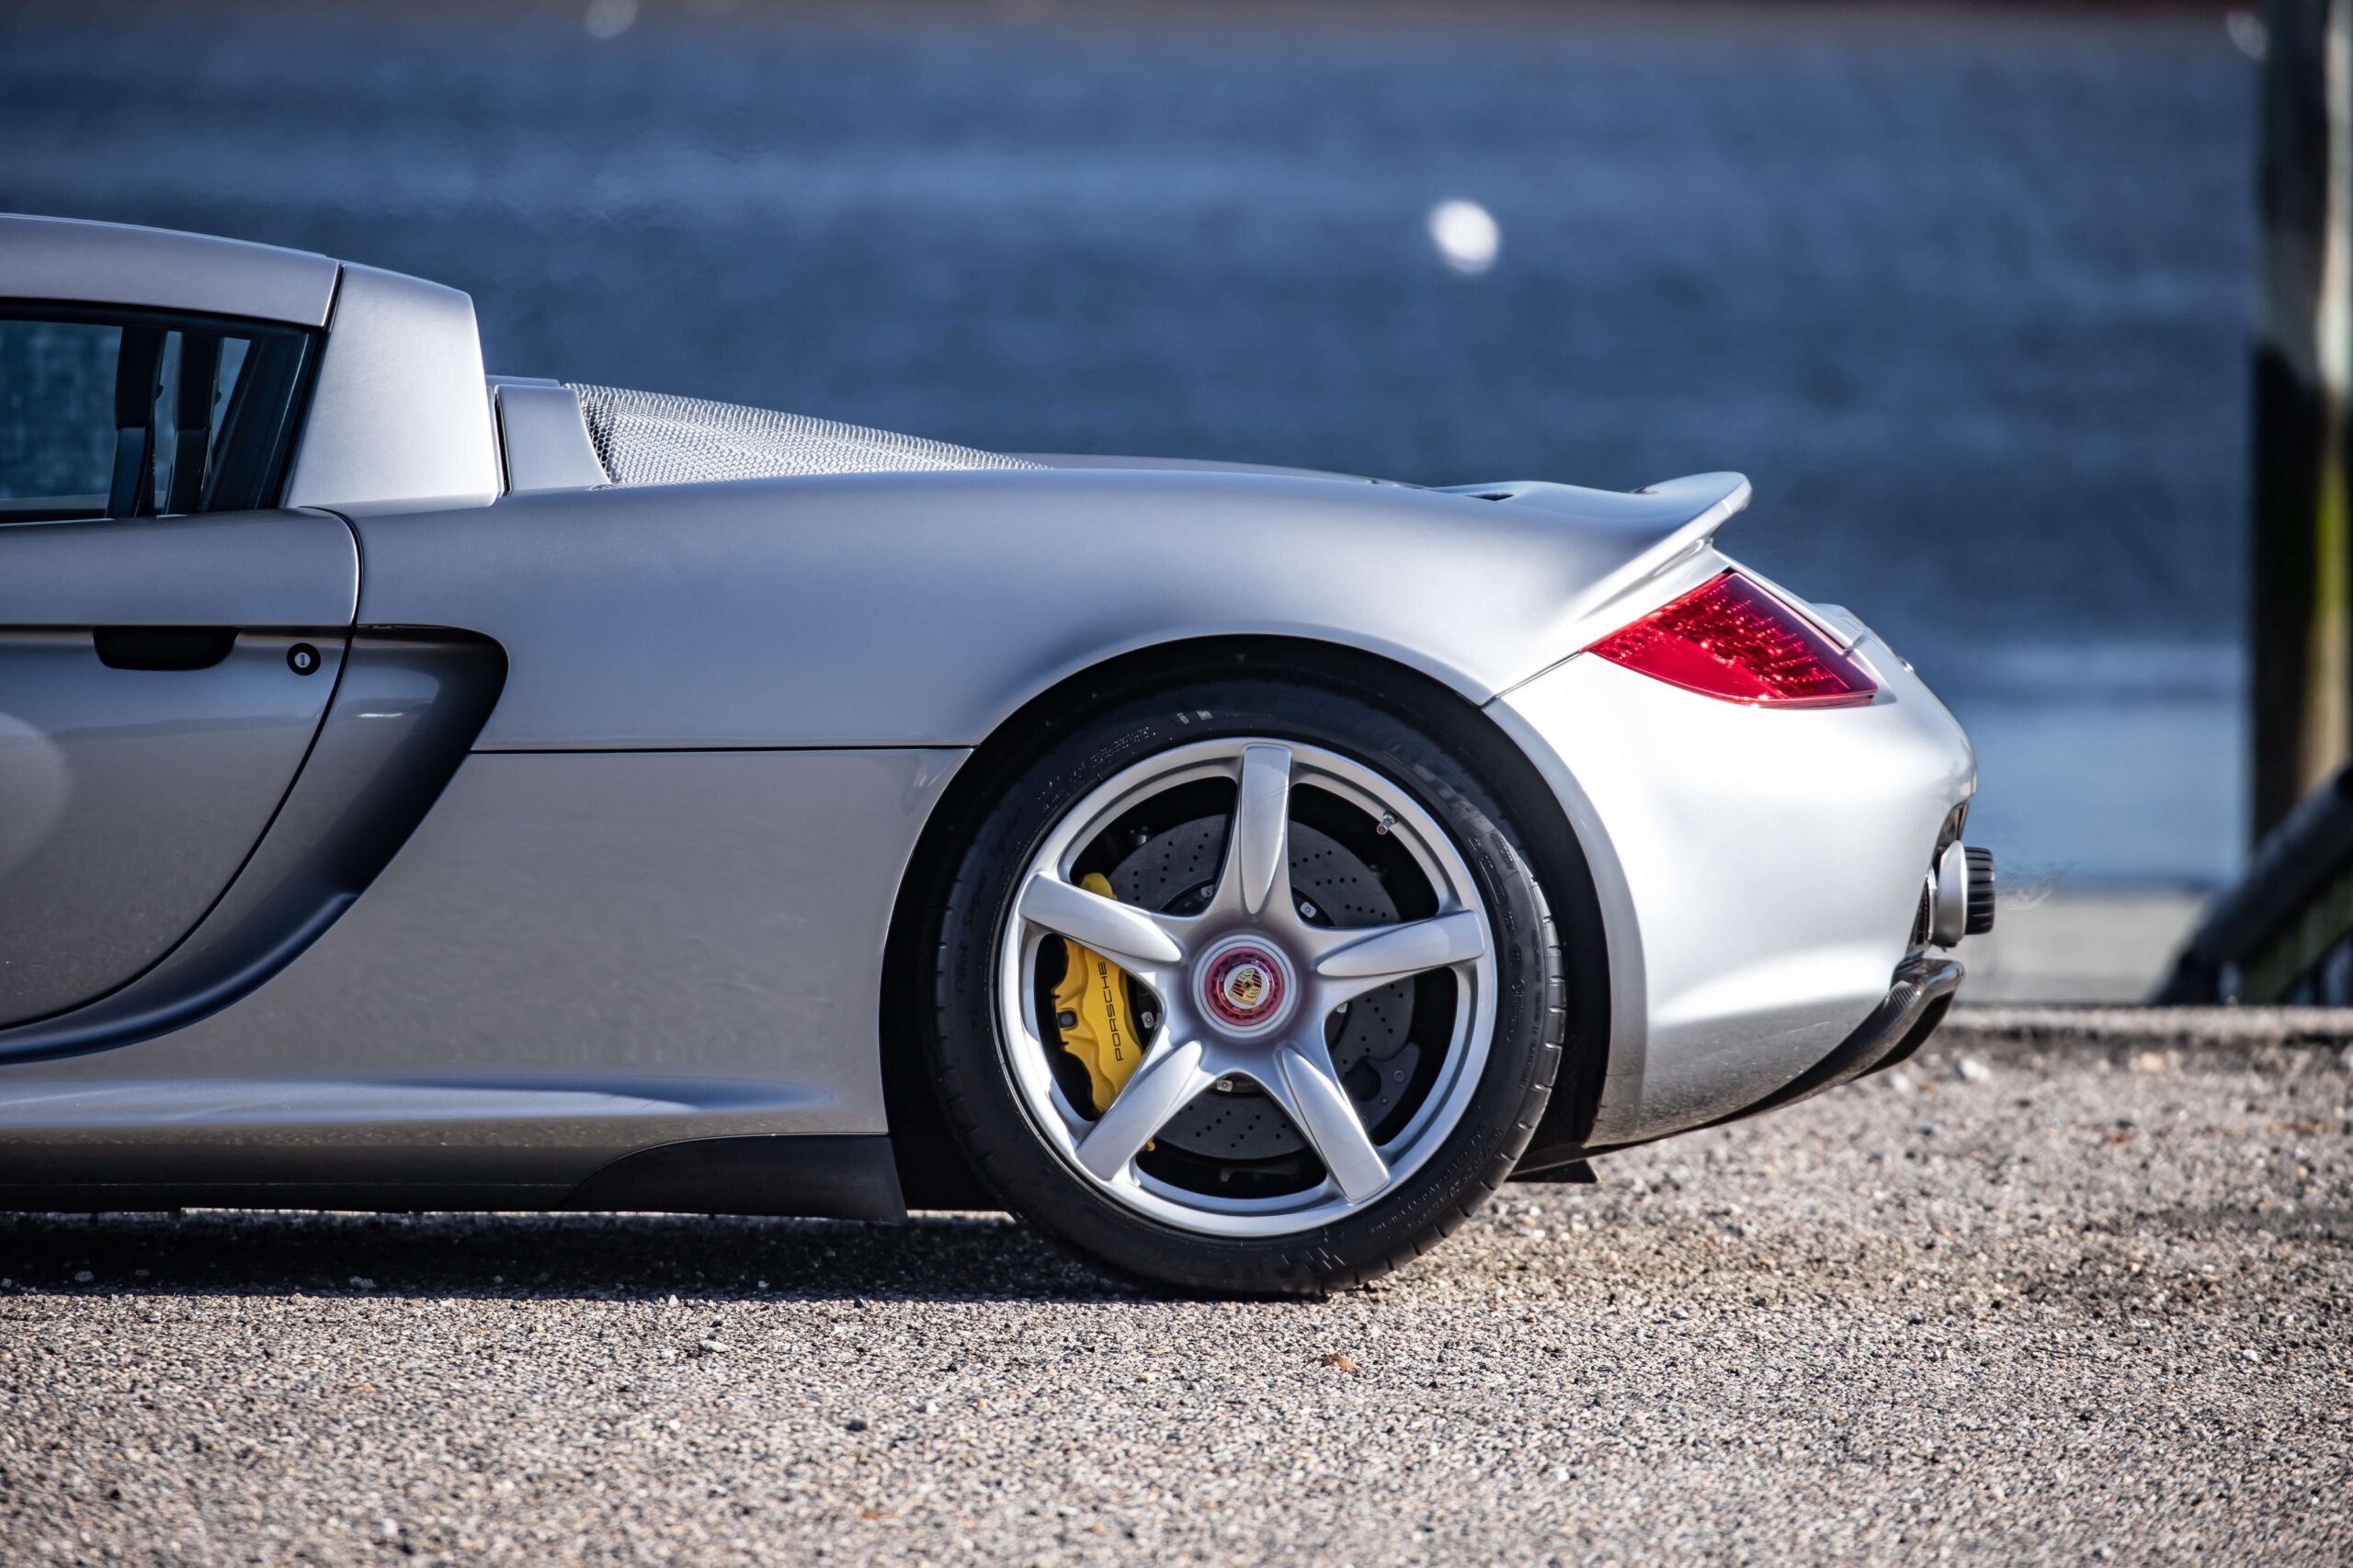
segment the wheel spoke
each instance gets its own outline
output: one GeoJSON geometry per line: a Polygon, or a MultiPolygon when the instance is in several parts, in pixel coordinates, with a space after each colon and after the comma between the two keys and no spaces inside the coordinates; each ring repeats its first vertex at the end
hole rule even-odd
{"type": "Polygon", "coordinates": [[[1024,887],[1017,907],[1021,918],[1088,947],[1129,971],[1150,973],[1182,961],[1183,949],[1175,937],[1149,912],[1085,890],[1050,873],[1040,873],[1024,887]]]}
{"type": "Polygon", "coordinates": [[[1361,1202],[1388,1185],[1390,1169],[1370,1140],[1345,1087],[1340,1083],[1327,1049],[1318,1040],[1286,1042],[1276,1051],[1276,1069],[1260,1079],[1261,1086],[1276,1098],[1315,1151],[1328,1173],[1351,1202],[1361,1202]]]}
{"type": "Polygon", "coordinates": [[[1214,1076],[1202,1069],[1203,1046],[1197,1040],[1150,1053],[1076,1148],[1079,1161],[1089,1172],[1104,1181],[1115,1178],[1178,1110],[1215,1082],[1214,1076]]]}
{"type": "Polygon", "coordinates": [[[1328,933],[1338,939],[1314,960],[1314,970],[1331,1005],[1417,973],[1476,959],[1487,950],[1481,919],[1473,911],[1463,910],[1438,916],[1358,932],[1328,933]]]}
{"type": "Polygon", "coordinates": [[[1271,904],[1283,913],[1289,914],[1288,824],[1291,753],[1286,746],[1254,744],[1244,748],[1236,804],[1216,902],[1252,916],[1259,915],[1271,904]]]}

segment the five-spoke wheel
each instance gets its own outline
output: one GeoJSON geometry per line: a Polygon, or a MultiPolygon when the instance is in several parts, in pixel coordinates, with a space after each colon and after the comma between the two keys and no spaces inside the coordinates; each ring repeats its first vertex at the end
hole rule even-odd
{"type": "Polygon", "coordinates": [[[1157,1218],[1213,1233],[1267,1234],[1308,1229],[1376,1199],[1450,1133],[1484,1056],[1495,981],[1484,912],[1463,860],[1423,807],[1390,778],[1327,749],[1258,735],[1182,744],[1121,770],[1065,816],[1028,867],[1004,940],[1001,1021],[1016,1075],[1040,1129],[1108,1193],[1157,1218]],[[1065,937],[1106,957],[1161,1001],[1140,1062],[1106,1108],[1075,1107],[1057,1080],[1032,975],[1051,950],[1047,937],[1065,937]],[[1365,994],[1445,969],[1459,980],[1439,1062],[1415,1115],[1379,1142],[1337,1068],[1327,1032],[1336,1013],[1365,994]],[[1092,847],[1165,796],[1211,779],[1233,780],[1222,865],[1201,907],[1168,914],[1079,888],[1071,874],[1092,847]],[[1154,1173],[1138,1158],[1195,1098],[1240,1080],[1271,1100],[1313,1152],[1325,1179],[1301,1191],[1243,1197],[1154,1173]],[[1291,872],[1293,798],[1302,790],[1320,790],[1405,852],[1438,912],[1376,926],[1339,925],[1295,894],[1291,872]]]}
{"type": "Polygon", "coordinates": [[[1535,1125],[1559,1060],[1560,960],[1541,894],[1494,797],[1457,754],[1393,713],[1353,694],[1265,681],[1205,685],[1106,715],[1033,763],[1006,788],[974,841],[941,924],[936,1052],[944,1108],[978,1170],[1015,1208],[1109,1262],[1177,1283],[1295,1292],[1370,1276],[1455,1224],[1505,1174],[1535,1125]]]}

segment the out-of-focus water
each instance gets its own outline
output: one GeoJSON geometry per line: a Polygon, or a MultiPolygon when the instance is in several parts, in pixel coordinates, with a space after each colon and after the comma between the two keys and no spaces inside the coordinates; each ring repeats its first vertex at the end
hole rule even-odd
{"type": "Polygon", "coordinates": [[[751,14],[705,20],[650,6],[617,39],[592,39],[575,10],[17,7],[0,16],[0,207],[188,227],[303,246],[439,278],[474,293],[493,369],[738,399],[1001,449],[1221,456],[1449,482],[1540,476],[1620,488],[1715,467],[1747,471],[1758,501],[1724,543],[1779,581],[1869,619],[1937,685],[1978,739],[1984,787],[1973,832],[2018,872],[2089,881],[2215,880],[2239,857],[2244,339],[2251,283],[2253,69],[2211,17],[1856,16],[1814,11],[1536,13],[1516,25],[1241,26],[1236,7],[1133,26],[791,25],[751,14]],[[1444,200],[1480,203],[1500,235],[1493,267],[1473,276],[1443,264],[1428,216],[1444,200]]]}

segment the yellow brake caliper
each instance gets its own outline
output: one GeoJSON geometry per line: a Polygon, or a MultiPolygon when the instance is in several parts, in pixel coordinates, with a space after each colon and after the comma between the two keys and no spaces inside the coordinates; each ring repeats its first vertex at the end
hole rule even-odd
{"type": "MultiPolygon", "coordinates": [[[[1074,940],[1063,937],[1067,960],[1064,976],[1055,988],[1054,1005],[1062,1048],[1086,1068],[1090,1079],[1094,1115],[1102,1115],[1140,1064],[1143,1043],[1135,1025],[1127,973],[1105,958],[1074,940]]],[[[1105,898],[1115,896],[1108,880],[1098,871],[1082,878],[1080,886],[1105,898]]]]}

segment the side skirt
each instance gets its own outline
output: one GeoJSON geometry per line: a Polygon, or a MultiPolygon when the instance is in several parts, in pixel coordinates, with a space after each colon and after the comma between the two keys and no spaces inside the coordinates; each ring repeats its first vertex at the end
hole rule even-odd
{"type": "Polygon", "coordinates": [[[687,1141],[642,1150],[611,1162],[587,1177],[555,1207],[569,1210],[642,1211],[892,1221],[907,1218],[889,1136],[756,1135],[687,1141]]]}
{"type": "Polygon", "coordinates": [[[654,1212],[897,1221],[907,1218],[888,1136],[756,1135],[683,1141],[639,1151],[605,1165],[576,1186],[459,1181],[305,1181],[280,1183],[200,1181],[0,1181],[0,1210],[69,1213],[154,1211],[193,1208],[401,1212],[424,1210],[654,1212]]]}

